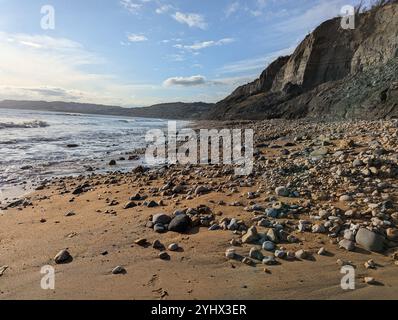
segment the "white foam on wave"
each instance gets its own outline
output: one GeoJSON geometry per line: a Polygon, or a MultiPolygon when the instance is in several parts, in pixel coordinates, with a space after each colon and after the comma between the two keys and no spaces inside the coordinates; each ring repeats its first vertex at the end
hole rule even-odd
{"type": "Polygon", "coordinates": [[[33,121],[17,122],[0,122],[0,130],[3,129],[8,129],[19,128],[23,129],[28,128],[38,128],[49,127],[49,125],[47,122],[39,120],[31,120],[33,121]]]}

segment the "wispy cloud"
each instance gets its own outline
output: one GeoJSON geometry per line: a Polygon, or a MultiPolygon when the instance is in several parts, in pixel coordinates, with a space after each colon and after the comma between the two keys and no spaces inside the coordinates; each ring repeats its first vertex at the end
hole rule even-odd
{"type": "Polygon", "coordinates": [[[148,39],[145,35],[141,34],[135,34],[131,33],[127,35],[127,38],[129,42],[140,42],[147,41],[148,39]]]}
{"type": "Polygon", "coordinates": [[[51,50],[70,50],[81,49],[82,45],[78,43],[68,39],[62,38],[54,38],[49,36],[43,35],[18,34],[8,34],[0,31],[0,40],[5,41],[16,44],[33,48],[51,50]]]}
{"type": "Polygon", "coordinates": [[[182,24],[185,24],[192,28],[192,27],[196,27],[204,30],[207,29],[208,25],[203,15],[198,14],[194,13],[188,13],[176,12],[172,17],[178,22],[182,24]]]}
{"type": "Polygon", "coordinates": [[[187,50],[191,50],[195,51],[196,50],[200,50],[211,47],[217,46],[221,46],[226,44],[230,44],[236,40],[232,38],[224,38],[217,41],[211,40],[209,41],[197,42],[191,45],[186,45],[178,44],[174,45],[175,48],[180,49],[187,50]]]}
{"type": "Polygon", "coordinates": [[[133,2],[130,0],[120,0],[120,3],[122,7],[123,7],[131,13],[135,14],[142,8],[142,4],[134,2],[133,2]]]}
{"type": "Polygon", "coordinates": [[[154,11],[158,14],[164,14],[168,12],[173,9],[173,6],[168,4],[163,4],[165,5],[161,5],[154,11]]]}
{"type": "Polygon", "coordinates": [[[263,56],[247,59],[241,60],[231,63],[225,65],[218,71],[223,74],[235,73],[252,72],[257,70],[259,71],[265,69],[265,67],[278,57],[286,55],[293,53],[294,47],[290,47],[285,49],[284,49],[273,52],[263,56]]]}
{"type": "Polygon", "coordinates": [[[152,87],[145,87],[125,83],[112,74],[104,74],[87,71],[86,66],[90,64],[90,68],[108,62],[100,56],[87,50],[79,43],[69,39],[52,37],[40,35],[16,34],[0,32],[0,39],[0,85],[0,99],[45,100],[61,99],[67,101],[89,102],[107,104],[132,105],[147,102],[149,90],[156,92],[152,87]],[[143,100],[137,100],[131,97],[135,95],[143,100]]]}
{"type": "Polygon", "coordinates": [[[239,1],[232,2],[234,3],[229,4],[225,10],[225,16],[228,17],[229,17],[239,10],[240,6],[240,5],[239,1]]]}

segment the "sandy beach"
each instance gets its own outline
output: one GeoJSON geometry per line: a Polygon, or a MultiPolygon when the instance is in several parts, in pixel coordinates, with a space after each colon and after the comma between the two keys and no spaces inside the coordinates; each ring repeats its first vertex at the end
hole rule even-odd
{"type": "Polygon", "coordinates": [[[255,158],[253,174],[244,177],[235,176],[230,166],[174,166],[150,168],[139,167],[129,173],[95,174],[71,178],[55,178],[19,201],[10,200],[1,202],[0,225],[0,299],[221,299],[398,299],[397,261],[398,219],[396,208],[397,184],[397,123],[392,121],[376,122],[344,122],[276,121],[236,123],[218,123],[219,127],[246,127],[255,129],[255,158]],[[370,230],[384,238],[383,249],[380,253],[367,250],[355,236],[361,228],[370,230]],[[355,267],[355,290],[343,290],[341,286],[341,267],[350,264],[355,267]],[[42,290],[40,269],[47,265],[55,267],[55,290],[42,290]],[[177,216],[185,216],[190,222],[181,233],[167,230],[177,216]],[[57,264],[54,258],[63,249],[71,255],[65,263],[57,264]],[[263,241],[272,242],[275,248],[266,252],[263,241]],[[166,218],[165,226],[153,223],[166,218]],[[122,273],[112,272],[118,265],[122,273]],[[266,264],[261,257],[268,259],[266,264]]]}

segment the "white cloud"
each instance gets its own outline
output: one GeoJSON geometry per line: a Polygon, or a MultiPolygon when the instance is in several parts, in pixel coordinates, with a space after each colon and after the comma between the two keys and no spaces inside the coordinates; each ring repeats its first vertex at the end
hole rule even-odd
{"type": "Polygon", "coordinates": [[[0,31],[0,41],[7,41],[8,43],[12,43],[35,48],[40,49],[55,50],[78,49],[83,48],[79,43],[63,38],[54,38],[44,35],[15,34],[8,34],[0,31]]]}
{"type": "Polygon", "coordinates": [[[173,6],[166,4],[164,5],[162,5],[155,10],[156,13],[159,14],[163,14],[169,12],[173,7],[173,6]]]}
{"type": "Polygon", "coordinates": [[[142,4],[137,3],[133,2],[130,0],[120,0],[120,4],[127,10],[131,13],[135,14],[142,8],[142,4]]]}
{"type": "Polygon", "coordinates": [[[90,65],[106,64],[106,60],[87,50],[80,44],[71,40],[39,35],[2,33],[0,35],[0,99],[39,100],[45,100],[50,101],[57,100],[118,105],[134,105],[151,103],[155,100],[154,96],[161,86],[128,84],[111,74],[104,74],[89,72],[85,66],[90,65]],[[138,99],[132,99],[135,95],[138,99]]]}
{"type": "Polygon", "coordinates": [[[196,27],[204,30],[207,29],[207,24],[204,17],[202,15],[193,13],[188,13],[176,12],[172,17],[177,21],[182,24],[186,24],[190,27],[196,27]]]}
{"type": "Polygon", "coordinates": [[[191,45],[187,45],[177,44],[173,46],[178,49],[191,50],[200,50],[211,47],[216,46],[220,46],[231,43],[235,41],[235,39],[231,38],[226,38],[216,41],[211,40],[209,41],[197,42],[191,45]]]}
{"type": "Polygon", "coordinates": [[[147,41],[148,39],[145,35],[139,34],[128,34],[127,38],[129,42],[140,42],[147,41]]]}
{"type": "Polygon", "coordinates": [[[206,79],[205,77],[200,75],[195,75],[197,76],[183,77],[173,77],[166,79],[163,83],[164,87],[179,86],[187,86],[185,87],[197,86],[206,84],[206,79]]]}
{"type": "Polygon", "coordinates": [[[231,90],[235,87],[254,80],[256,77],[256,75],[247,75],[234,77],[216,78],[212,80],[209,80],[205,77],[201,75],[195,75],[197,76],[185,77],[175,77],[169,78],[164,81],[163,86],[167,87],[178,86],[188,87],[201,86],[205,85],[208,86],[219,86],[228,87],[229,90],[231,90]]]}

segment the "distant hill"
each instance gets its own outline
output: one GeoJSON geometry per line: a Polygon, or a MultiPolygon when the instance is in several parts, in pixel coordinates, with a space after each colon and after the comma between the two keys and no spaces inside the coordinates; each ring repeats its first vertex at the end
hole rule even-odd
{"type": "Polygon", "coordinates": [[[125,108],[117,106],[111,106],[94,104],[78,103],[55,101],[56,102],[38,101],[27,101],[5,100],[0,102],[0,108],[30,110],[73,113],[107,115],[133,117],[162,118],[160,119],[193,120],[202,118],[204,114],[208,113],[214,105],[202,102],[188,103],[177,102],[173,103],[158,104],[150,107],[134,108],[125,108]]]}

